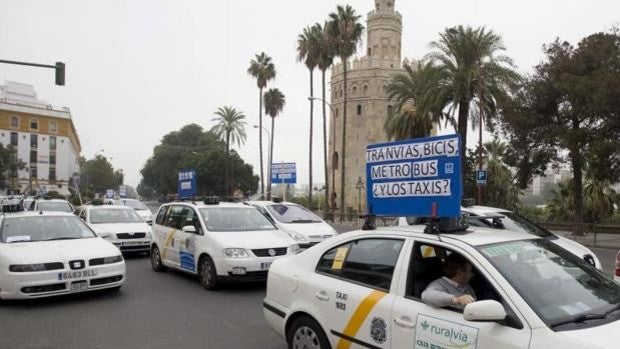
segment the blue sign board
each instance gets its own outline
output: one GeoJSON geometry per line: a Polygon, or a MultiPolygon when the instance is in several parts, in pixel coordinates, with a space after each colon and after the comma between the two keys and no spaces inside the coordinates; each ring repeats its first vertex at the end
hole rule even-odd
{"type": "Polygon", "coordinates": [[[388,143],[368,145],[366,152],[366,164],[368,213],[380,216],[414,216],[437,217],[459,217],[460,213],[462,192],[460,139],[459,135],[445,135],[433,137],[414,139],[388,143]]]}
{"type": "Polygon", "coordinates": [[[177,193],[180,198],[186,198],[195,197],[197,194],[196,175],[196,171],[193,169],[185,169],[178,172],[177,193]]]}
{"type": "Polygon", "coordinates": [[[105,197],[108,198],[113,198],[114,196],[114,190],[112,189],[107,189],[106,192],[105,197]]]}
{"type": "Polygon", "coordinates": [[[119,186],[119,196],[122,198],[126,198],[127,196],[127,186],[123,185],[119,186]]]}
{"type": "Polygon", "coordinates": [[[274,184],[296,184],[296,163],[272,163],[271,168],[271,182],[274,184]]]}
{"type": "Polygon", "coordinates": [[[485,170],[477,170],[479,171],[475,171],[476,181],[477,185],[479,186],[483,186],[487,184],[487,171],[485,170]]]}

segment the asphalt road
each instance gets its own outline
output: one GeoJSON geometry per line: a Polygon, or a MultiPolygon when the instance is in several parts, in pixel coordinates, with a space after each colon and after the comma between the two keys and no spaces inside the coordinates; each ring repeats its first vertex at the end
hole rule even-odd
{"type": "Polygon", "coordinates": [[[178,272],[154,273],[151,268],[147,257],[129,257],[127,261],[128,277],[126,284],[117,292],[88,294],[44,300],[32,300],[25,302],[12,302],[0,305],[0,348],[135,348],[273,348],[284,349],[287,345],[268,326],[263,318],[262,303],[265,293],[265,283],[234,285],[215,292],[205,291],[194,277],[178,272]]]}

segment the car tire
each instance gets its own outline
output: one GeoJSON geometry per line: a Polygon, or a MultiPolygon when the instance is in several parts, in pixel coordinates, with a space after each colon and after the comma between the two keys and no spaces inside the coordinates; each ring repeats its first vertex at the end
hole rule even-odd
{"type": "Polygon", "coordinates": [[[156,272],[161,272],[166,270],[166,267],[164,266],[162,261],[160,252],[157,246],[153,246],[151,250],[150,257],[152,269],[156,272]]]}
{"type": "Polygon", "coordinates": [[[321,326],[313,319],[307,316],[303,316],[296,319],[291,326],[287,335],[287,344],[289,349],[305,348],[314,349],[331,349],[331,346],[327,337],[321,326]]]}
{"type": "Polygon", "coordinates": [[[214,262],[212,260],[209,256],[202,256],[199,261],[198,270],[199,280],[203,287],[207,290],[215,290],[218,285],[217,274],[214,262]]]}

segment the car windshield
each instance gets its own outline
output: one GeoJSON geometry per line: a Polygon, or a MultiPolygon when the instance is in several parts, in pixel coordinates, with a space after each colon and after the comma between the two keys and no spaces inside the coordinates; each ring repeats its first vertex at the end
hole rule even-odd
{"type": "Polygon", "coordinates": [[[37,205],[37,210],[40,211],[48,211],[63,212],[67,212],[71,213],[73,211],[69,203],[67,202],[63,202],[43,201],[39,201],[37,205]]]}
{"type": "Polygon", "coordinates": [[[80,219],[74,216],[38,216],[11,217],[3,219],[0,235],[0,240],[4,243],[31,242],[38,241],[72,239],[91,238],[96,236],[80,219]]]}
{"type": "Polygon", "coordinates": [[[203,208],[199,210],[205,222],[208,231],[218,231],[222,232],[229,231],[247,231],[270,230],[275,230],[275,228],[269,220],[255,208],[251,207],[219,207],[215,208],[203,208]]]}
{"type": "Polygon", "coordinates": [[[118,223],[143,223],[142,219],[133,209],[113,208],[103,208],[99,209],[90,209],[90,223],[93,224],[118,223]]]}
{"type": "Polygon", "coordinates": [[[270,213],[279,221],[283,223],[317,223],[322,221],[321,218],[312,212],[301,206],[295,205],[278,204],[276,205],[268,205],[267,208],[270,213]]]}
{"type": "Polygon", "coordinates": [[[482,253],[512,285],[515,289],[549,327],[557,331],[578,327],[593,326],[604,323],[606,316],[620,308],[620,285],[604,274],[573,254],[545,239],[530,240],[507,242],[482,246],[478,248],[482,253]]]}
{"type": "MultiPolygon", "coordinates": [[[[553,236],[553,234],[525,218],[513,212],[495,212],[490,215],[498,215],[503,217],[497,219],[502,224],[494,224],[491,219],[469,219],[469,224],[476,226],[483,226],[498,229],[504,229],[512,231],[522,232],[540,237],[546,237],[553,236]]],[[[473,217],[478,215],[470,213],[473,217]]]]}
{"type": "Polygon", "coordinates": [[[122,205],[130,207],[136,210],[148,210],[148,207],[141,202],[137,200],[115,200],[115,205],[122,205]]]}

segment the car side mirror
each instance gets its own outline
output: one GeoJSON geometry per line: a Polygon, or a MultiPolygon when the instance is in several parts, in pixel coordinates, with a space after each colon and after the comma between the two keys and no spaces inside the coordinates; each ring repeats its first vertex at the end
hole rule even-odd
{"type": "Polygon", "coordinates": [[[480,301],[474,302],[465,306],[463,314],[464,319],[468,321],[500,321],[505,319],[507,315],[505,310],[502,304],[494,300],[484,300],[480,301]]]}
{"type": "Polygon", "coordinates": [[[190,233],[195,234],[197,233],[195,226],[191,225],[186,225],[182,227],[182,231],[186,233],[190,233]]]}

